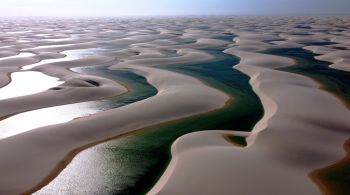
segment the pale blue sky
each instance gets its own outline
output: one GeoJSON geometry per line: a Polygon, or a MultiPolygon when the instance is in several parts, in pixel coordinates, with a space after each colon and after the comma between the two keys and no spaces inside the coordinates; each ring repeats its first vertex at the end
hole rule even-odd
{"type": "Polygon", "coordinates": [[[350,0],[58,0],[1,0],[0,12],[0,16],[116,16],[171,15],[261,15],[338,15],[349,14],[350,10],[350,0]]]}

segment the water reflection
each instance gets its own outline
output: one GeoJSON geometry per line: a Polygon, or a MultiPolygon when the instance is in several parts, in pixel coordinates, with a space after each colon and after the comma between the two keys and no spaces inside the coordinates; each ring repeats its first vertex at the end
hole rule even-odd
{"type": "MultiPolygon", "coordinates": [[[[0,139],[1,139],[40,127],[67,122],[76,118],[86,116],[105,110],[123,105],[124,101],[110,100],[103,100],[101,101],[94,101],[47,108],[26,112],[10,117],[4,120],[0,121],[0,139]]],[[[36,71],[25,71],[21,72],[16,72],[11,74],[11,82],[0,90],[0,100],[38,93],[59,85],[64,83],[57,78],[52,77],[36,71]]],[[[69,50],[61,52],[67,56],[64,58],[43,60],[40,62],[23,67],[22,70],[27,70],[32,68],[38,66],[50,63],[68,61],[74,60],[93,55],[105,52],[107,49],[97,48],[91,48],[87,49],[83,49],[69,50]]],[[[91,74],[96,74],[96,72],[108,72],[109,70],[105,67],[101,67],[99,68],[95,68],[89,69],[91,74]]],[[[103,73],[106,75],[111,74],[111,79],[115,79],[119,74],[103,73]]],[[[21,53],[15,57],[28,55],[26,53],[21,53]]],[[[79,72],[79,68],[74,71],[79,72]]]]}
{"type": "Polygon", "coordinates": [[[0,88],[0,100],[16,97],[28,95],[38,93],[46,90],[50,88],[54,87],[63,83],[62,81],[59,81],[59,79],[54,77],[49,76],[39,72],[33,71],[27,71],[25,72],[16,72],[11,74],[11,80],[12,80],[9,84],[2,88],[0,88]]]}
{"type": "Polygon", "coordinates": [[[72,35],[69,36],[71,37],[59,38],[46,38],[43,40],[53,42],[70,41],[75,40],[79,38],[79,35],[72,34],[72,35]]]}
{"type": "Polygon", "coordinates": [[[177,67],[171,69],[199,78],[214,87],[220,89],[236,98],[237,105],[231,105],[221,112],[196,118],[186,122],[175,124],[152,131],[152,130],[128,136],[121,137],[98,145],[85,150],[78,154],[66,168],[49,184],[34,195],[58,194],[56,195],[71,194],[143,194],[144,190],[159,176],[162,167],[166,167],[167,158],[170,146],[176,138],[184,134],[196,131],[213,128],[222,129],[250,129],[262,115],[262,109],[259,99],[252,90],[249,81],[249,77],[237,70],[231,67],[239,62],[239,60],[229,55],[225,54],[219,49],[208,49],[205,51],[217,57],[213,61],[182,65],[170,65],[166,68],[177,67]],[[207,120],[213,118],[217,120],[207,120]]]}
{"type": "Polygon", "coordinates": [[[146,98],[156,94],[157,91],[154,87],[150,86],[144,78],[133,73],[124,71],[110,71],[107,66],[103,67],[89,67],[74,70],[84,74],[92,74],[112,79],[122,83],[130,88],[131,92],[125,95],[109,99],[85,102],[53,107],[35,110],[18,114],[0,121],[0,139],[2,139],[40,127],[58,124],[70,121],[76,118],[87,116],[92,114],[126,105],[146,98]]]}
{"type": "Polygon", "coordinates": [[[0,60],[6,60],[16,58],[27,57],[31,57],[36,55],[34,53],[26,52],[22,52],[17,55],[15,55],[7,57],[0,58],[0,60]]]}
{"type": "Polygon", "coordinates": [[[52,107],[43,109],[36,110],[22,113],[6,119],[0,122],[0,139],[2,139],[43,126],[52,125],[67,122],[75,118],[86,116],[98,112],[97,105],[86,103],[80,103],[82,104],[69,105],[52,107]],[[74,110],[74,112],[71,111],[74,110]]]}
{"type": "MultiPolygon", "coordinates": [[[[83,155],[77,155],[68,166],[68,167],[61,172],[58,177],[53,180],[50,184],[34,194],[35,195],[42,195],[53,194],[57,195],[76,194],[79,188],[79,194],[116,194],[116,189],[122,189],[127,184],[132,184],[133,178],[131,174],[129,174],[130,170],[126,169],[118,169],[117,166],[121,164],[125,163],[125,159],[119,157],[113,154],[113,150],[123,146],[122,142],[111,141],[107,143],[98,145],[83,151],[83,155]],[[116,177],[116,175],[124,175],[123,179],[116,177]]],[[[140,159],[134,159],[136,162],[140,159]]],[[[138,171],[134,169],[131,171],[138,171]]]]}
{"type": "Polygon", "coordinates": [[[67,55],[63,58],[53,59],[49,59],[43,60],[37,63],[25,66],[22,67],[22,70],[29,70],[35,67],[47,64],[59,62],[63,62],[75,60],[85,57],[87,57],[95,54],[102,53],[106,50],[105,49],[99,48],[88,48],[90,49],[86,49],[68,50],[60,53],[67,55]]]}
{"type": "Polygon", "coordinates": [[[34,49],[44,49],[55,48],[64,47],[73,46],[77,44],[62,44],[60,45],[44,45],[33,48],[34,49]]]}

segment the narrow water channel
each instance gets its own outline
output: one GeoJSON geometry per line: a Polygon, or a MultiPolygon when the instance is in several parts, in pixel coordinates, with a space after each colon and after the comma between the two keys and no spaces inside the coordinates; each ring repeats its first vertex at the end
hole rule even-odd
{"type": "Polygon", "coordinates": [[[35,194],[45,194],[49,193],[60,194],[73,194],[77,192],[76,189],[84,189],[86,194],[144,194],[153,186],[166,168],[171,158],[170,152],[170,148],[173,142],[179,137],[185,134],[197,131],[216,129],[250,131],[263,114],[263,109],[259,99],[252,90],[249,84],[249,77],[232,67],[240,61],[238,59],[223,53],[224,48],[207,49],[207,51],[216,57],[214,60],[203,63],[197,63],[182,65],[170,65],[164,68],[196,77],[213,87],[217,88],[225,92],[235,99],[225,107],[217,111],[188,118],[174,122],[165,123],[136,133],[130,134],[96,146],[83,151],[75,157],[71,163],[47,186],[35,194]]]}
{"type": "MultiPolygon", "coordinates": [[[[289,67],[280,69],[280,70],[299,74],[304,75],[311,78],[317,82],[321,84],[323,89],[326,90],[341,99],[344,104],[350,108],[350,72],[334,69],[329,67],[330,63],[321,61],[315,59],[316,54],[301,48],[292,48],[288,49],[276,49],[265,52],[269,54],[279,55],[291,58],[297,61],[296,66],[289,67]]],[[[342,163],[341,166],[335,167],[330,166],[328,167],[320,168],[321,174],[319,174],[318,182],[325,186],[329,189],[331,189],[330,193],[335,194],[349,194],[349,183],[350,179],[349,175],[350,171],[350,167],[349,163],[342,163]]]]}

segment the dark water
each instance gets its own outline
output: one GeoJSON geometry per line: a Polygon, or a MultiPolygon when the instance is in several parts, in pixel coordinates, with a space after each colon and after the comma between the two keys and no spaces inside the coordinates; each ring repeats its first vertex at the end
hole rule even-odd
{"type": "Polygon", "coordinates": [[[225,34],[221,35],[212,37],[214,39],[218,39],[230,42],[233,42],[233,39],[237,36],[230,34],[225,34]]]}
{"type": "Polygon", "coordinates": [[[237,70],[231,67],[240,61],[236,58],[222,53],[222,49],[211,49],[206,51],[213,54],[217,57],[215,60],[203,63],[167,66],[166,68],[175,71],[190,75],[198,78],[210,85],[223,91],[229,94],[235,98],[235,102],[218,111],[200,115],[177,121],[163,124],[153,127],[148,128],[135,134],[119,138],[115,140],[99,145],[101,151],[110,157],[110,163],[114,164],[115,170],[110,170],[108,175],[114,185],[106,187],[110,193],[117,194],[144,194],[154,185],[166,168],[171,158],[170,152],[170,148],[173,142],[179,137],[185,134],[197,131],[216,129],[235,130],[250,131],[263,114],[263,109],[259,99],[252,90],[249,84],[249,78],[237,70]]]}
{"type": "Polygon", "coordinates": [[[304,29],[312,29],[312,27],[308,25],[301,24],[296,26],[295,27],[295,28],[304,29]]]}
{"type": "MultiPolygon", "coordinates": [[[[170,149],[171,145],[178,137],[191,132],[214,129],[239,130],[249,131],[263,115],[263,109],[258,98],[252,90],[249,84],[249,78],[237,70],[231,68],[233,65],[238,63],[239,59],[233,57],[222,53],[223,48],[205,49],[205,51],[216,56],[216,59],[208,62],[179,65],[172,65],[164,68],[196,77],[208,84],[229,94],[235,98],[235,102],[218,111],[213,112],[192,117],[174,122],[166,123],[140,131],[97,146],[102,154],[109,157],[108,163],[115,170],[110,170],[105,174],[109,177],[110,181],[99,193],[118,194],[144,194],[153,186],[166,168],[171,158],[170,149]]],[[[315,54],[306,50],[299,48],[292,48],[290,49],[276,49],[270,50],[265,53],[294,58],[297,62],[297,66],[279,69],[281,70],[301,74],[309,77],[323,84],[325,89],[338,96],[348,103],[350,103],[350,75],[348,72],[336,70],[329,67],[330,63],[314,60],[315,54]]],[[[328,45],[332,42],[321,42],[319,43],[308,43],[308,45],[328,45]]],[[[223,40],[232,41],[233,37],[227,36],[217,37],[223,40]]],[[[332,178],[335,180],[344,177],[340,175],[338,178],[332,178]]],[[[305,26],[300,26],[300,28],[310,28],[305,26]]]]}
{"type": "MultiPolygon", "coordinates": [[[[226,107],[216,111],[191,117],[174,122],[170,122],[151,127],[116,139],[93,147],[84,151],[76,157],[77,163],[72,162],[67,168],[72,167],[71,170],[65,170],[61,173],[65,175],[55,183],[51,191],[57,191],[54,186],[62,186],[66,189],[65,193],[73,193],[77,191],[77,186],[86,185],[84,188],[87,193],[98,194],[143,194],[147,193],[160,177],[166,168],[171,159],[170,148],[172,144],[176,139],[185,134],[198,131],[216,129],[250,131],[257,122],[263,115],[263,109],[260,101],[249,84],[249,77],[232,67],[239,62],[239,59],[223,53],[224,48],[203,49],[217,58],[208,62],[166,66],[162,68],[193,76],[203,81],[207,84],[220,90],[234,97],[234,101],[229,103],[226,107]],[[81,170],[78,179],[73,173],[77,170],[81,170]],[[66,177],[65,172],[70,174],[66,177]]],[[[143,78],[129,72],[115,71],[109,71],[106,67],[79,69],[79,72],[101,76],[117,80],[123,82],[128,86],[136,90],[126,97],[121,97],[117,100],[105,100],[112,108],[114,103],[118,105],[122,102],[132,102],[135,96],[140,99],[154,95],[155,90],[151,88],[143,78]]],[[[219,38],[225,40],[233,40],[233,35],[224,35],[219,38]]]]}
{"type": "Polygon", "coordinates": [[[124,95],[119,97],[102,100],[99,103],[107,108],[102,110],[104,110],[116,108],[121,106],[145,99],[152,96],[156,95],[157,89],[152,86],[147,82],[145,78],[134,73],[128,71],[114,70],[109,70],[107,66],[101,66],[97,67],[90,67],[78,68],[74,70],[80,73],[92,75],[99,76],[110,79],[125,85],[132,91],[124,95]]]}
{"type": "MultiPolygon", "coordinates": [[[[280,69],[282,70],[304,75],[309,77],[322,84],[324,89],[328,91],[342,99],[348,107],[350,104],[350,73],[345,71],[337,70],[329,67],[330,63],[313,59],[316,55],[306,50],[299,48],[294,48],[290,49],[276,49],[266,52],[270,54],[280,55],[292,58],[297,61],[297,65],[290,67],[280,69]]],[[[341,163],[337,163],[335,167],[325,167],[319,169],[320,173],[317,177],[319,182],[320,182],[328,188],[330,194],[349,194],[350,190],[349,183],[350,179],[349,175],[350,171],[350,164],[345,160],[341,163]]],[[[348,149],[349,149],[349,144],[347,145],[348,149]]]]}
{"type": "Polygon", "coordinates": [[[330,63],[322,61],[317,60],[313,57],[317,56],[311,52],[301,48],[291,48],[287,49],[276,49],[270,50],[266,53],[270,54],[283,56],[291,58],[297,60],[297,65],[292,67],[282,68],[281,70],[287,71],[304,75],[309,77],[323,84],[326,90],[332,93],[341,98],[349,104],[350,104],[350,73],[345,71],[337,70],[329,67],[330,63]]]}
{"type": "MultiPolygon", "coordinates": [[[[115,187],[113,177],[107,173],[109,172],[118,171],[117,169],[113,170],[115,168],[114,164],[110,163],[111,154],[100,150],[99,146],[89,149],[88,155],[78,155],[78,160],[73,161],[68,167],[61,172],[58,177],[54,179],[51,183],[36,193],[37,195],[56,194],[92,194],[96,192],[99,194],[110,194],[114,192],[114,190],[108,190],[104,185],[115,187]]],[[[127,105],[147,98],[157,94],[157,89],[150,85],[145,78],[131,72],[115,70],[109,70],[107,65],[105,66],[79,68],[75,68],[74,71],[86,74],[100,76],[114,80],[127,86],[130,91],[123,95],[102,100],[90,102],[86,103],[91,104],[96,108],[96,112],[99,112],[127,105]]],[[[82,107],[74,107],[75,103],[69,106],[70,111],[77,109],[82,109],[82,107]]],[[[123,179],[124,183],[129,181],[123,179]]],[[[78,110],[83,112],[86,110],[78,110]]]]}
{"type": "MultiPolygon", "coordinates": [[[[60,124],[73,120],[80,117],[84,117],[104,111],[123,106],[155,95],[157,91],[154,87],[148,84],[144,78],[131,72],[123,71],[112,71],[107,69],[107,67],[92,67],[90,68],[82,68],[75,70],[78,72],[83,72],[86,74],[92,74],[107,77],[122,83],[130,88],[131,92],[101,100],[89,101],[76,103],[45,108],[24,112],[5,119],[0,122],[0,126],[3,130],[0,136],[2,138],[33,130],[37,128],[51,125],[60,124]],[[45,116],[45,120],[38,120],[37,116],[45,116]]],[[[96,86],[101,84],[93,80],[86,80],[86,82],[96,86]]],[[[60,90],[60,87],[55,87],[50,90],[60,90]]],[[[41,81],[45,83],[45,80],[41,81]]]]}
{"type": "Polygon", "coordinates": [[[309,42],[303,43],[303,45],[310,46],[324,46],[338,44],[338,43],[326,41],[321,41],[323,42],[309,42]]]}

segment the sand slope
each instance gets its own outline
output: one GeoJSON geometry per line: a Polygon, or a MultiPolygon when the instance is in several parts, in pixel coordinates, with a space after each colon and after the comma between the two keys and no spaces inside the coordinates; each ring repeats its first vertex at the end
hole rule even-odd
{"type": "Polygon", "coordinates": [[[43,127],[0,140],[0,194],[17,194],[34,191],[46,184],[62,170],[63,161],[69,161],[79,149],[121,134],[149,126],[212,111],[223,107],[230,97],[192,77],[162,69],[164,65],[206,62],[214,58],[206,49],[221,48],[227,53],[238,57],[242,60],[235,68],[250,76],[250,83],[260,98],[265,110],[265,115],[256,125],[251,133],[238,132],[247,129],[206,131],[181,136],[172,146],[173,158],[167,170],[149,194],[320,194],[320,190],[309,177],[310,172],[336,162],[345,155],[342,146],[350,135],[350,112],[336,96],[322,90],[319,84],[307,77],[277,70],[282,67],[293,66],[293,59],[261,53],[269,49],[284,48],[303,48],[320,55],[315,58],[332,63],[331,67],[349,72],[349,18],[315,17],[290,18],[286,17],[184,17],[186,18],[112,19],[35,20],[31,21],[5,19],[0,34],[0,88],[10,83],[10,74],[21,70],[22,66],[40,64],[31,70],[62,79],[64,84],[40,93],[0,101],[0,118],[31,110],[116,96],[126,93],[127,87],[107,78],[76,73],[71,68],[105,65],[114,70],[128,70],[146,78],[149,83],[157,88],[158,92],[155,96],[122,107],[101,112],[61,124],[43,127]],[[248,146],[243,148],[224,140],[227,135],[246,137],[248,146]],[[67,51],[81,53],[77,59],[64,59],[67,51]],[[43,63],[47,59],[58,59],[52,63],[43,63]]]}
{"type": "Polygon", "coordinates": [[[0,181],[0,188],[2,193],[13,194],[25,191],[40,183],[71,150],[87,144],[108,138],[122,133],[165,121],[173,120],[195,114],[206,112],[223,106],[228,99],[226,95],[214,89],[207,87],[197,80],[190,77],[167,71],[150,68],[131,66],[129,68],[146,77],[148,81],[158,89],[158,94],[151,98],[113,110],[108,111],[69,122],[64,124],[41,128],[5,139],[0,142],[0,158],[8,160],[0,162],[0,169],[6,177],[2,177],[0,181]],[[17,162],[26,161],[26,164],[22,164],[19,168],[11,165],[17,162]],[[11,151],[15,148],[18,152],[15,157],[11,151]],[[51,147],[45,147],[48,143],[51,147]],[[32,156],[36,156],[36,158],[29,158],[32,156]],[[19,155],[22,150],[23,154],[19,155]],[[191,90],[195,87],[195,91],[191,90]]]}
{"type": "Polygon", "coordinates": [[[265,115],[247,138],[248,148],[240,148],[228,143],[222,136],[226,134],[242,136],[238,133],[227,131],[207,131],[189,134],[178,139],[173,145],[172,150],[173,158],[168,168],[159,181],[149,194],[281,194],[320,194],[319,190],[308,176],[313,170],[330,164],[342,158],[345,153],[342,146],[350,135],[349,111],[340,100],[330,93],[321,90],[319,84],[306,77],[276,70],[275,68],[293,65],[292,59],[246,51],[261,51],[265,49],[278,47],[278,45],[269,45],[265,36],[258,35],[254,36],[250,35],[251,41],[241,41],[237,37],[236,46],[225,51],[241,58],[241,63],[235,67],[250,76],[252,86],[261,99],[265,110],[265,115]]]}

